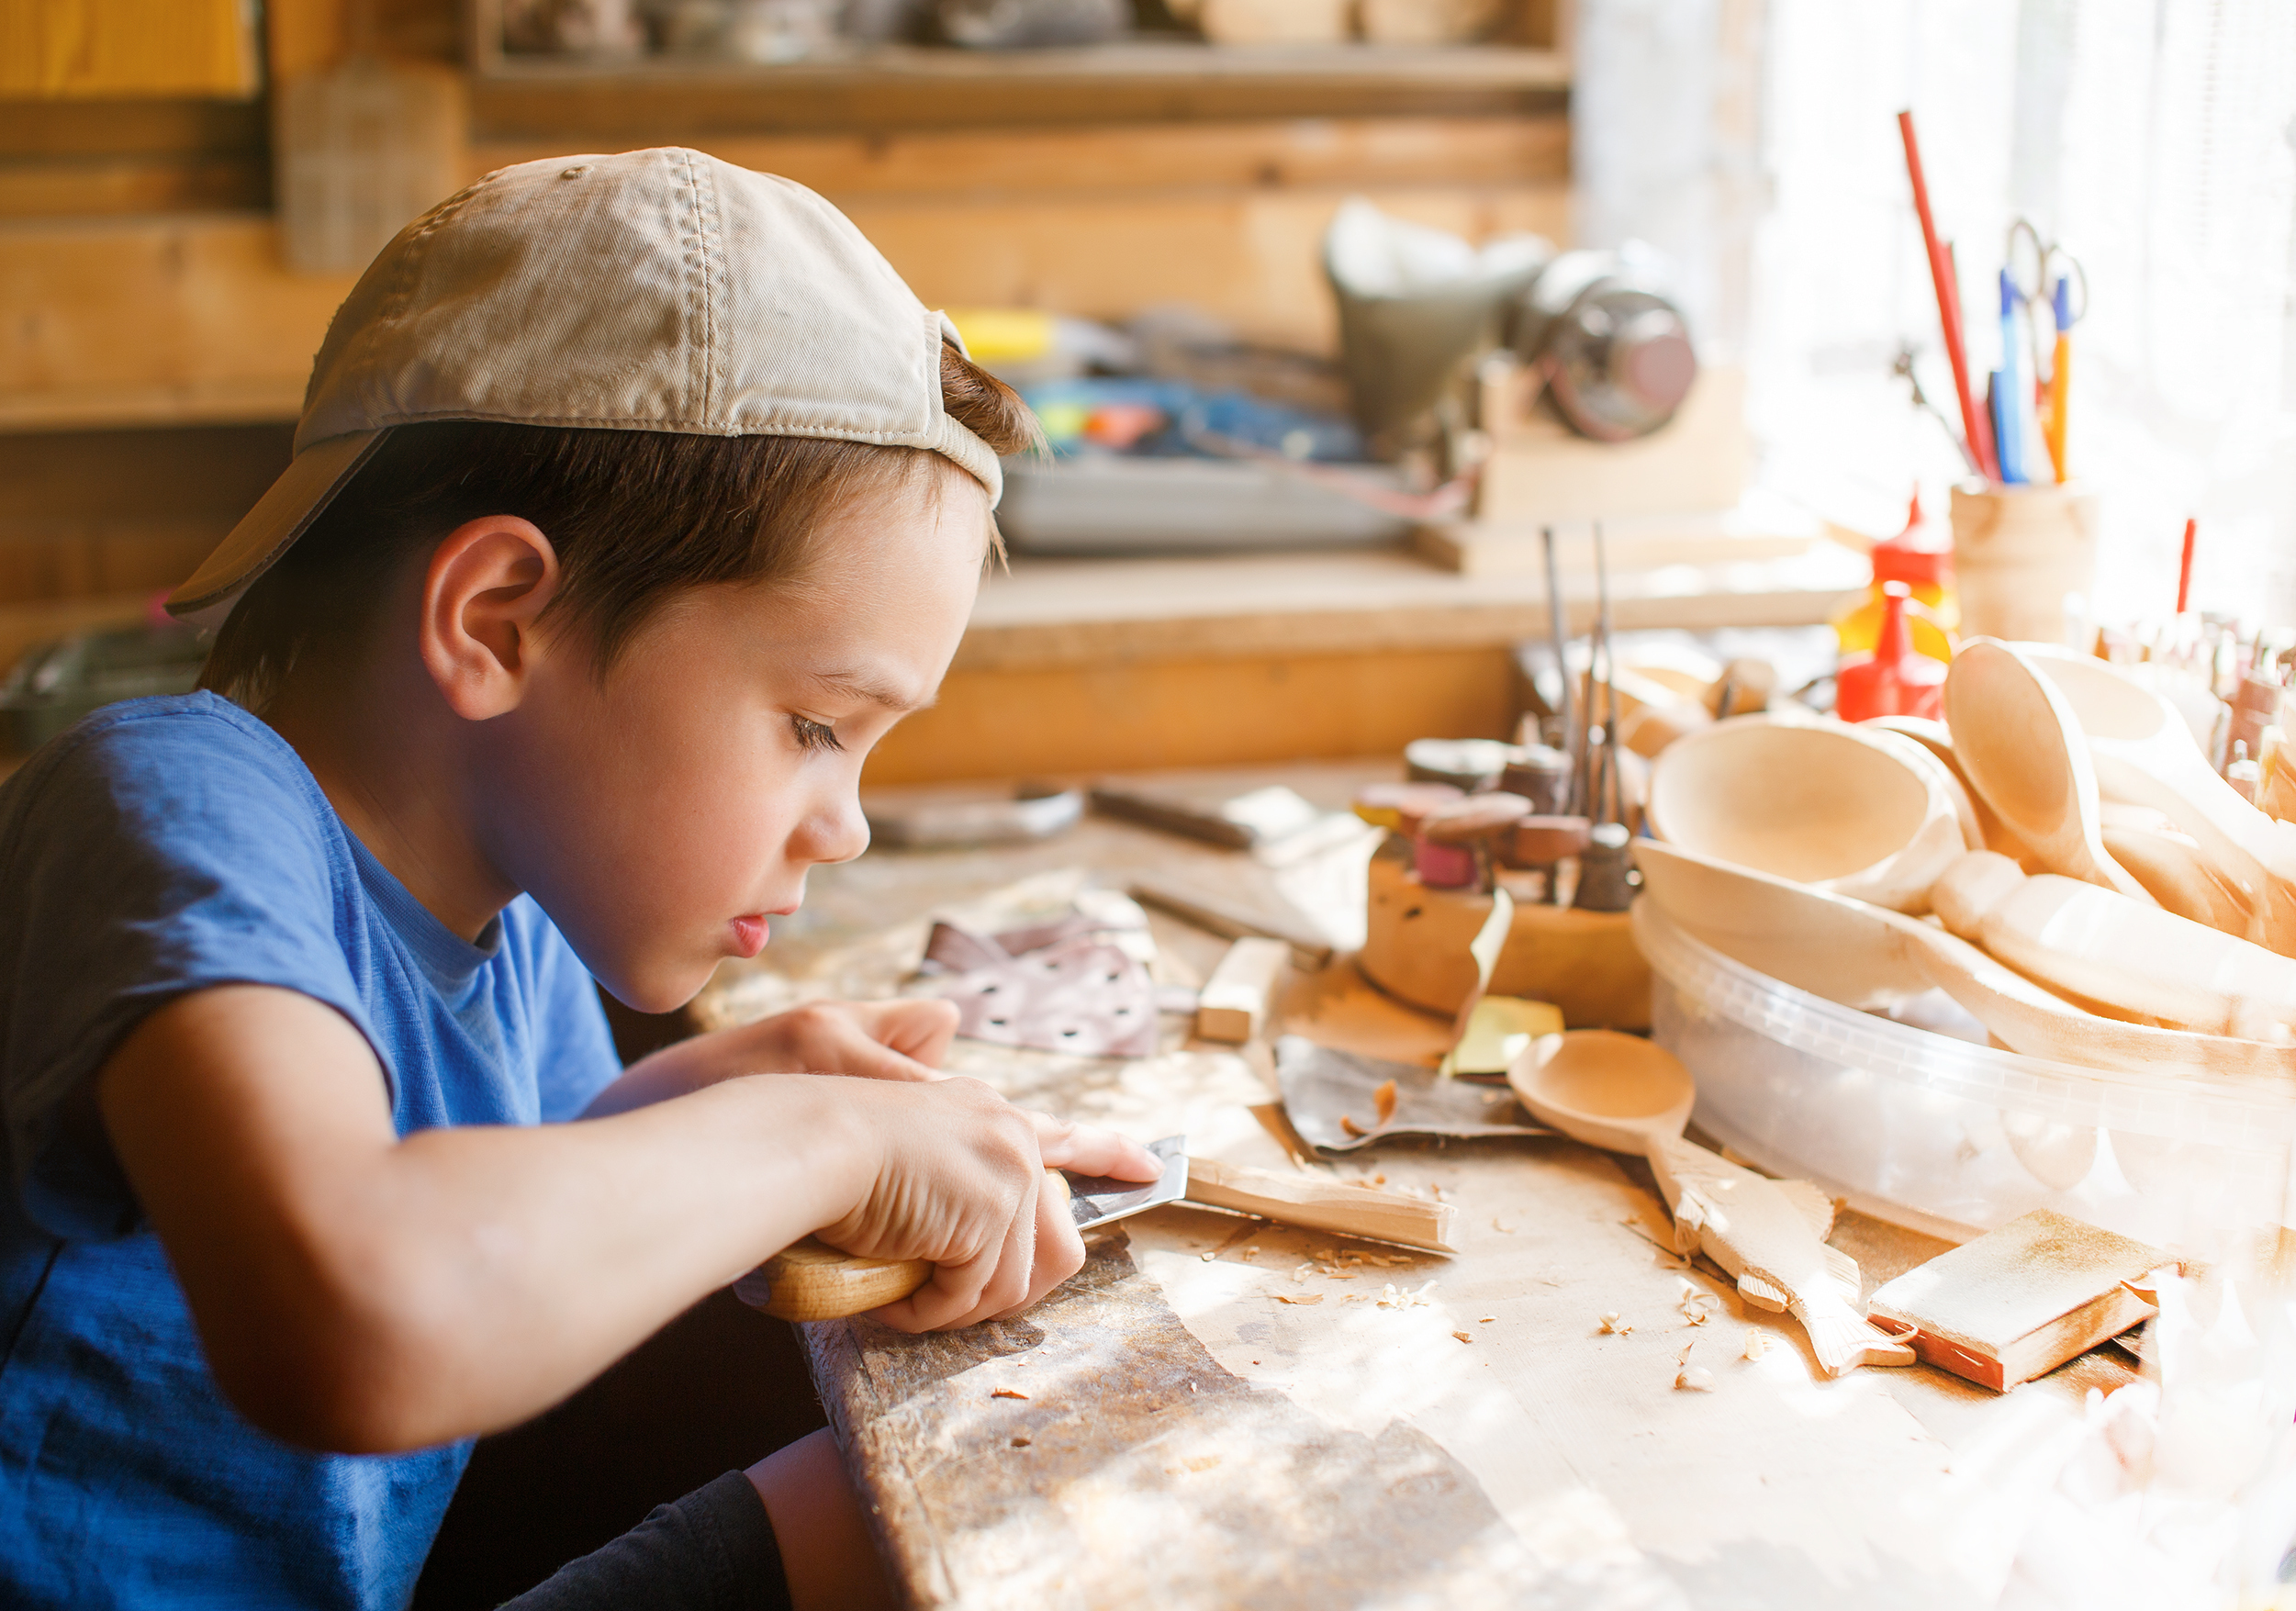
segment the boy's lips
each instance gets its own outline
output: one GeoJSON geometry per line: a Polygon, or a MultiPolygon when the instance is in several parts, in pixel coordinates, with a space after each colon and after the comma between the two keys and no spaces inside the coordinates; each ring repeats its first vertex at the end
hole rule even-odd
{"type": "Polygon", "coordinates": [[[730,925],[735,940],[737,954],[745,958],[753,958],[765,947],[770,933],[767,914],[742,915],[732,920],[730,925]]]}

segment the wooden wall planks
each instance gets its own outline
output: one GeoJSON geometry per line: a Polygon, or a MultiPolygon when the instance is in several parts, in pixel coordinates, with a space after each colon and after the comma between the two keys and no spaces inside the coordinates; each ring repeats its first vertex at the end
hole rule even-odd
{"type": "Polygon", "coordinates": [[[0,327],[0,430],[291,420],[298,413],[311,355],[352,279],[292,276],[280,264],[274,225],[254,214],[186,214],[0,226],[0,304],[13,313],[0,327]]]}
{"type": "MultiPolygon", "coordinates": [[[[839,198],[894,195],[957,199],[1005,199],[1015,194],[1102,196],[1155,190],[1270,189],[1318,185],[1526,185],[1568,182],[1568,118],[1555,116],[1358,118],[1255,118],[1204,124],[1114,124],[1067,130],[1051,139],[1037,131],[965,129],[787,134],[723,132],[705,136],[700,148],[740,165],[778,173],[839,198]]],[[[509,163],[563,154],[578,130],[538,138],[482,134],[473,141],[472,176],[509,163]]]]}

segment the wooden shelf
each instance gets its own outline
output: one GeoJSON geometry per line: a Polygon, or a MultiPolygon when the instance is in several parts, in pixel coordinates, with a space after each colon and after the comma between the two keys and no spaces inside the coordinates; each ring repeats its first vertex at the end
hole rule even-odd
{"type": "MultiPolygon", "coordinates": [[[[1496,648],[1549,632],[1547,592],[1540,576],[1466,576],[1436,569],[1402,548],[1180,557],[1014,558],[1010,570],[985,583],[954,665],[960,671],[1055,670],[1160,660],[1496,648]]],[[[1693,517],[1678,522],[1649,519],[1613,537],[1613,622],[1618,631],[1820,624],[1865,578],[1865,560],[1810,531],[1724,536],[1693,517]]],[[[1586,630],[1595,614],[1592,579],[1574,571],[1564,581],[1565,611],[1574,632],[1586,630]]]]}
{"type": "Polygon", "coordinates": [[[1557,51],[1511,46],[1405,47],[1350,44],[1308,47],[1237,47],[1176,39],[1139,39],[1100,46],[996,52],[910,46],[877,46],[835,58],[764,67],[665,58],[613,64],[507,56],[477,73],[473,84],[474,129],[484,139],[528,134],[665,138],[734,130],[812,130],[1038,126],[1141,121],[1551,111],[1559,108],[1570,84],[1567,59],[1557,51]]]}

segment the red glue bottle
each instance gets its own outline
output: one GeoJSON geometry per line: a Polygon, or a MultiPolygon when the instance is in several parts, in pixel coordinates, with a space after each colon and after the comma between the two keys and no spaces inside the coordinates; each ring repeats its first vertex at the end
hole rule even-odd
{"type": "Polygon", "coordinates": [[[1943,685],[1948,671],[1945,664],[1915,652],[1906,609],[1911,591],[1903,581],[1891,581],[1883,585],[1883,616],[1876,647],[1868,654],[1843,655],[1837,675],[1836,715],[1853,723],[1886,714],[1943,720],[1943,685]]]}

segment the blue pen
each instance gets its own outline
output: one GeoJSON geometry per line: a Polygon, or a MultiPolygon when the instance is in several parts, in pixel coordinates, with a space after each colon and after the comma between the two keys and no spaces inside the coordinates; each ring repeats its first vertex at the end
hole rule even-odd
{"type": "Polygon", "coordinates": [[[1999,273],[2000,323],[2003,367],[1997,373],[1994,401],[1997,454],[2003,484],[2026,484],[2023,419],[2026,411],[2019,406],[2021,397],[2016,317],[2020,297],[2008,268],[1999,273]]]}

